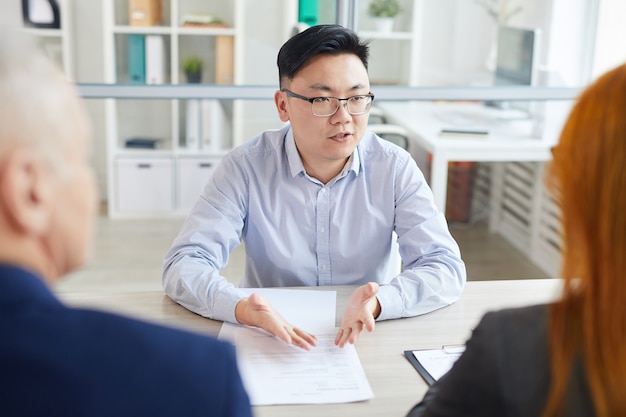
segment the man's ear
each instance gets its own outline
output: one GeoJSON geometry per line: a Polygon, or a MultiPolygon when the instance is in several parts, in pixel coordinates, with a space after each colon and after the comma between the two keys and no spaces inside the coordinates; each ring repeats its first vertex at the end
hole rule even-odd
{"type": "Polygon", "coordinates": [[[287,122],[290,120],[287,108],[287,104],[285,98],[285,94],[278,90],[275,93],[274,99],[278,114],[279,117],[282,122],[287,122]]]}
{"type": "Polygon", "coordinates": [[[7,217],[6,221],[20,233],[31,234],[39,234],[47,229],[51,213],[51,200],[53,195],[51,174],[49,166],[35,149],[24,147],[19,147],[7,152],[0,168],[0,202],[7,217]]]}

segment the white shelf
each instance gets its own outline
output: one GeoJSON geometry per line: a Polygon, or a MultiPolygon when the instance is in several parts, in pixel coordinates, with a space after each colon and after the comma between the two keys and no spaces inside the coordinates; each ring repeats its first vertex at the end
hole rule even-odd
{"type": "Polygon", "coordinates": [[[369,69],[370,79],[373,85],[401,85],[414,86],[418,84],[420,44],[421,40],[420,36],[422,23],[422,14],[423,0],[400,0],[402,12],[394,18],[394,30],[389,32],[373,30],[375,25],[373,19],[367,15],[368,2],[361,2],[358,33],[361,38],[369,41],[370,52],[369,69]]]}
{"type": "Polygon", "coordinates": [[[172,151],[166,149],[162,149],[134,148],[127,148],[119,147],[121,148],[114,153],[118,157],[158,157],[168,157],[172,155],[172,151]]]}
{"type": "Polygon", "coordinates": [[[216,151],[194,150],[183,148],[182,147],[171,153],[175,156],[186,157],[194,156],[205,157],[222,157],[227,154],[228,150],[216,151]]]}
{"type": "Polygon", "coordinates": [[[172,30],[170,27],[162,26],[130,26],[123,25],[119,26],[114,26],[111,33],[118,34],[147,34],[164,35],[168,35],[172,34],[172,30]]]}
{"type": "Polygon", "coordinates": [[[72,21],[71,12],[71,0],[57,0],[59,7],[61,26],[59,29],[53,28],[41,28],[26,26],[21,31],[37,40],[43,52],[51,59],[56,62],[63,70],[65,74],[70,81],[74,81],[73,60],[73,55],[71,39],[72,29],[71,25],[72,21]]]}
{"type": "Polygon", "coordinates": [[[236,36],[236,30],[232,28],[208,28],[186,27],[175,27],[177,28],[172,28],[172,32],[181,35],[191,35],[214,36],[236,36]]]}
{"type": "Polygon", "coordinates": [[[60,38],[64,36],[64,31],[61,29],[39,28],[29,27],[23,29],[24,33],[35,36],[40,37],[58,37],[60,38]]]}
{"type": "Polygon", "coordinates": [[[148,26],[136,26],[118,25],[113,27],[112,32],[115,34],[145,34],[168,35],[186,35],[209,36],[236,36],[237,31],[233,28],[208,28],[190,27],[148,26]]]}

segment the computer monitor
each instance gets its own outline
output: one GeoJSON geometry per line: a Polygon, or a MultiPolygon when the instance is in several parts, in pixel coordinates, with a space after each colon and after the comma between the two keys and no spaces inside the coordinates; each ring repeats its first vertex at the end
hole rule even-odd
{"type": "Polygon", "coordinates": [[[499,26],[498,31],[497,56],[494,83],[496,85],[535,85],[536,67],[540,34],[538,29],[532,29],[520,28],[509,26],[499,26]]]}
{"type": "MultiPolygon", "coordinates": [[[[502,25],[498,27],[498,37],[496,61],[496,67],[494,77],[494,86],[531,86],[536,84],[536,71],[538,60],[540,36],[540,30],[535,28],[524,28],[502,25]]],[[[499,107],[509,107],[510,102],[491,102],[487,104],[499,107]]],[[[519,103],[514,107],[528,108],[528,103],[519,103]]]]}

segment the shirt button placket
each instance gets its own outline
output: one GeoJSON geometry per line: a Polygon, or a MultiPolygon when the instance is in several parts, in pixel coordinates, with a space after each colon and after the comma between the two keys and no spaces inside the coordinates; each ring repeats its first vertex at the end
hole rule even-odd
{"type": "Polygon", "coordinates": [[[318,285],[322,286],[327,285],[332,285],[330,262],[330,238],[329,234],[330,210],[330,191],[327,187],[323,187],[318,191],[316,205],[316,238],[317,254],[318,276],[318,285]]]}

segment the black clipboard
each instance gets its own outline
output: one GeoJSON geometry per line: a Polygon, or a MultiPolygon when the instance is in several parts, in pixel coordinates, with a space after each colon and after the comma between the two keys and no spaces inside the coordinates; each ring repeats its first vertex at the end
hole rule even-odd
{"type": "Polygon", "coordinates": [[[417,358],[414,354],[414,352],[421,351],[425,351],[442,352],[451,355],[455,359],[450,363],[450,367],[462,353],[465,347],[464,345],[445,345],[440,349],[430,349],[412,350],[408,350],[404,351],[405,356],[412,365],[429,386],[433,385],[437,380],[417,358]]]}
{"type": "Polygon", "coordinates": [[[423,366],[417,359],[414,355],[412,349],[404,351],[405,356],[412,365],[429,386],[433,385],[436,381],[432,376],[423,366]]]}

